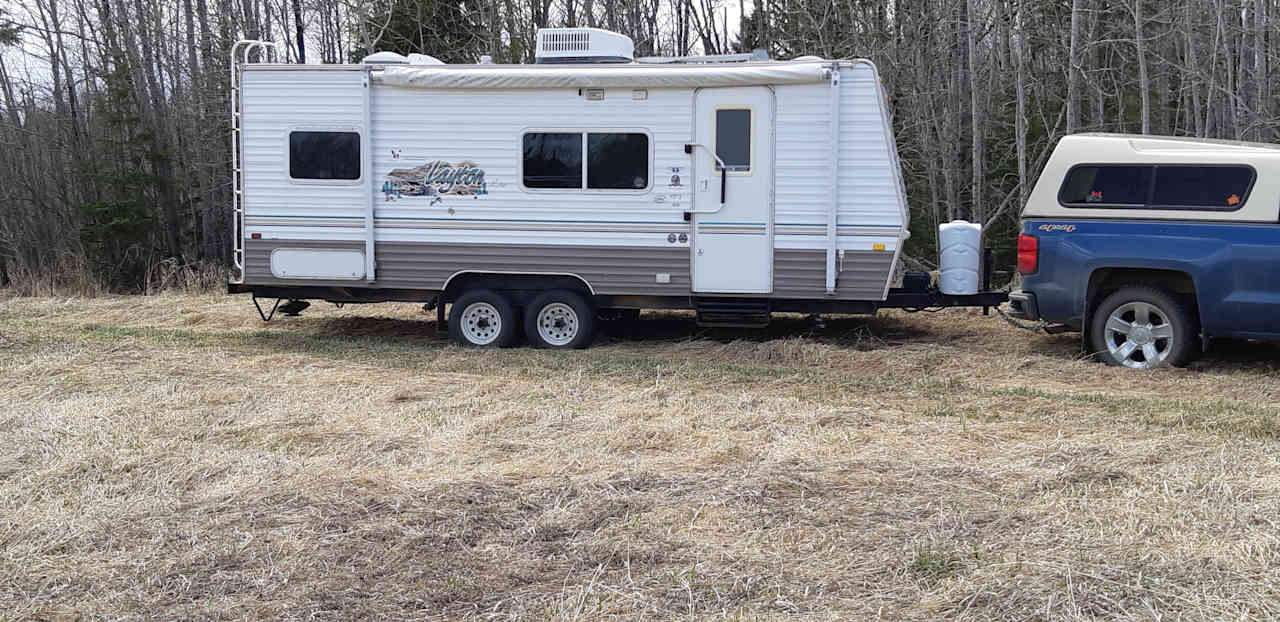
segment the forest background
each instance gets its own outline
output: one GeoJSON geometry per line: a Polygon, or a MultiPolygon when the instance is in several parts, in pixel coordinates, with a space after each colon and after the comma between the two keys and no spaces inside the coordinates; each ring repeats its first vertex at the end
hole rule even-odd
{"type": "Polygon", "coordinates": [[[228,54],[238,38],[279,41],[285,62],[350,62],[373,50],[426,53],[452,63],[474,62],[484,53],[501,63],[531,62],[536,29],[551,26],[595,26],[631,35],[638,55],[715,54],[766,49],[775,59],[810,54],[831,58],[869,58],[878,65],[886,83],[910,201],[913,235],[907,250],[916,267],[934,265],[936,224],[958,217],[985,224],[1002,268],[1011,263],[1018,212],[1058,137],[1081,130],[1275,141],[1280,105],[1271,104],[1280,39],[1275,0],[650,0],[9,0],[0,14],[0,284],[21,294],[147,292],[178,284],[217,287],[226,279],[232,245],[228,54]]]}

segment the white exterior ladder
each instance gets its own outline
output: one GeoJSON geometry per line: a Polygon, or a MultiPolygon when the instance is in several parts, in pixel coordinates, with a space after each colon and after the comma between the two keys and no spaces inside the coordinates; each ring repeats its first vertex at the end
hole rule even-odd
{"type": "Polygon", "coordinates": [[[232,277],[232,283],[243,283],[245,271],[244,242],[244,183],[241,159],[241,132],[242,116],[240,94],[241,65],[250,63],[253,52],[259,51],[264,62],[270,62],[271,52],[279,53],[277,44],[269,41],[253,40],[239,40],[233,46],[230,53],[229,68],[231,118],[232,130],[231,135],[233,206],[233,261],[235,272],[232,277]]]}

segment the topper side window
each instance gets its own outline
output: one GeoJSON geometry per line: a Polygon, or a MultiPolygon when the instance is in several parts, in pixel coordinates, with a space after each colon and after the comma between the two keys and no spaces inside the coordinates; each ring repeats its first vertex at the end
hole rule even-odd
{"type": "Polygon", "coordinates": [[[1068,208],[1113,208],[1172,210],[1234,211],[1244,207],[1256,178],[1256,172],[1248,165],[1161,164],[1157,165],[1082,165],[1071,168],[1059,192],[1059,201],[1068,208]]]}
{"type": "Polygon", "coordinates": [[[1068,174],[1060,191],[1059,197],[1061,202],[1068,207],[1120,207],[1141,208],[1147,204],[1152,178],[1152,167],[1145,165],[1091,165],[1074,167],[1068,174]]]}
{"type": "Polygon", "coordinates": [[[1213,166],[1161,165],[1156,168],[1151,207],[1160,208],[1198,209],[1230,211],[1242,208],[1247,200],[1255,178],[1254,170],[1247,166],[1213,166]]]}

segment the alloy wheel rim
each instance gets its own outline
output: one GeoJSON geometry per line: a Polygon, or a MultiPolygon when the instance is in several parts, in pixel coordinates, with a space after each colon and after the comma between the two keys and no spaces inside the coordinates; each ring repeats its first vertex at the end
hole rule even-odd
{"type": "Polygon", "coordinates": [[[1108,316],[1105,328],[1105,342],[1109,353],[1116,362],[1135,369],[1151,369],[1163,364],[1172,350],[1176,335],[1166,313],[1157,306],[1145,302],[1135,301],[1120,306],[1108,316]]]}

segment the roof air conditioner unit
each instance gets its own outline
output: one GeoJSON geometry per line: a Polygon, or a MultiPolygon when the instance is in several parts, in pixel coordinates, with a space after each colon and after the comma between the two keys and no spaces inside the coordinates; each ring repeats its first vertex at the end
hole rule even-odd
{"type": "Polygon", "coordinates": [[[634,47],[631,38],[621,34],[596,28],[545,28],[537,30],[536,64],[599,63],[633,63],[634,47]]]}

